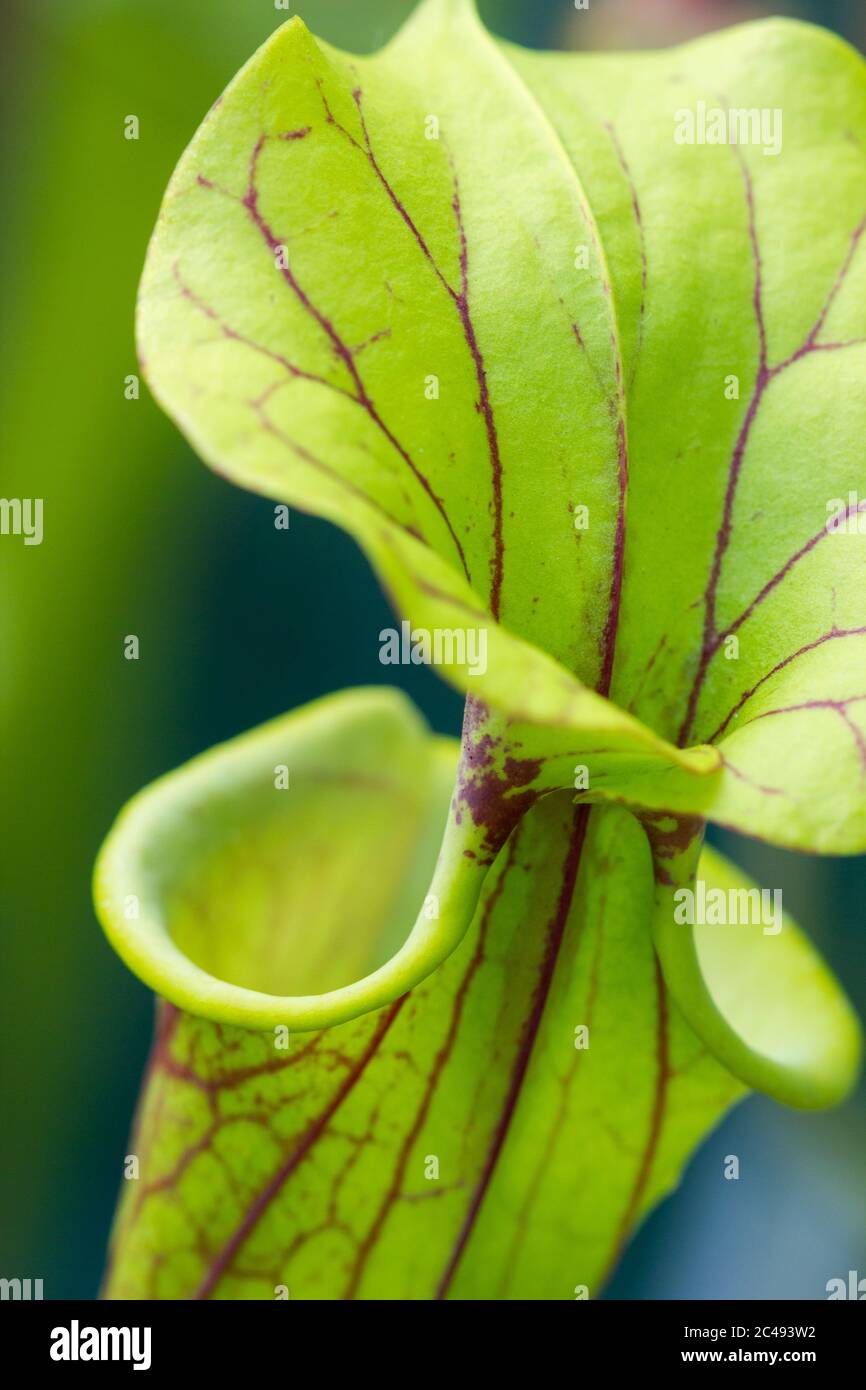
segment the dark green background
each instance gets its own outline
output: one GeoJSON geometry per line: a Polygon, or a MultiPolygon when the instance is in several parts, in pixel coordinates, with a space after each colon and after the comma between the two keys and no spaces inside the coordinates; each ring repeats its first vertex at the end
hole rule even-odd
{"type": "MultiPolygon", "coordinates": [[[[268,0],[19,0],[6,7],[2,23],[3,328],[0,343],[2,495],[44,497],[46,535],[40,548],[0,539],[0,716],[2,720],[2,1027],[0,1276],[43,1278],[48,1297],[94,1297],[151,1022],[152,1000],[103,942],[91,908],[89,880],[94,855],[117,810],[142,784],[212,744],[331,689],[383,679],[376,634],[391,618],[370,572],[352,543],[326,524],[295,514],[288,534],[274,531],[271,505],[228,486],[203,467],[150,400],[125,401],[123,377],[136,369],[132,329],[135,289],[146,244],[167,178],[200,118],[237,68],[284,17],[268,0]],[[140,635],[141,660],[125,662],[121,643],[128,632],[140,635]],[[140,118],[140,141],[123,140],[123,118],[140,118]]],[[[822,1297],[826,1279],[866,1266],[866,1096],[827,1116],[803,1116],[752,1098],[703,1146],[678,1195],[655,1214],[632,1245],[609,1293],[626,1297],[822,1297]],[[723,1156],[740,1156],[740,1182],[722,1180],[723,1156]]],[[[759,4],[672,0],[592,0],[589,14],[576,14],[570,0],[492,0],[481,8],[497,31],[526,43],[583,47],[667,42],[764,11],[759,4]]],[[[812,931],[866,1014],[863,932],[864,862],[803,860],[741,841],[725,847],[763,883],[783,887],[787,904],[812,931]]],[[[378,47],[412,7],[408,0],[308,0],[296,7],[317,33],[351,51],[378,47]]],[[[460,701],[426,670],[400,671],[434,726],[455,733],[460,701]]],[[[779,9],[823,20],[864,46],[866,5],[829,3],[779,9]]]]}

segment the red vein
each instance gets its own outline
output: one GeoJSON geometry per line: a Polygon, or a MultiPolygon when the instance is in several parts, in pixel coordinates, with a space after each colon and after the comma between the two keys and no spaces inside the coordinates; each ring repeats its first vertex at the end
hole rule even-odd
{"type": "Polygon", "coordinates": [[[618,422],[617,439],[618,461],[617,467],[618,493],[617,516],[614,539],[612,568],[607,617],[602,639],[603,659],[597,691],[605,697],[609,694],[614,661],[623,583],[625,544],[625,514],[628,485],[628,462],[625,420],[621,414],[618,422]]]}
{"type": "Polygon", "coordinates": [[[461,291],[455,300],[474,365],[479,393],[479,407],[484,419],[492,472],[493,548],[491,564],[490,608],[494,617],[499,619],[504,562],[502,468],[497,429],[495,424],[484,362],[469,307],[469,269],[468,246],[463,218],[457,176],[453,173],[454,191],[452,205],[460,240],[460,259],[461,291]]]}
{"type": "Polygon", "coordinates": [[[446,278],[433,255],[423,235],[406,207],[397,195],[395,190],[381,168],[372,145],[363,108],[363,97],[360,88],[353,90],[352,95],[358,114],[363,135],[363,146],[355,137],[334,115],[320,81],[319,90],[325,111],[327,123],[339,131],[352,146],[366,157],[392,205],[404,222],[442,285],[452,299],[457,299],[457,294],[446,278]]]}
{"type": "Polygon", "coordinates": [[[444,274],[421,231],[382,169],[375,154],[366,120],[361,89],[357,87],[352,94],[358,112],[363,138],[363,144],[335,117],[320,83],[320,93],[328,123],[344,137],[352,147],[367,159],[396,212],[400,216],[458,313],[475,372],[479,395],[478,408],[484,420],[492,474],[493,535],[492,540],[490,608],[494,617],[499,618],[504,564],[502,469],[500,449],[483,354],[480,347],[469,304],[469,269],[468,246],[460,198],[458,177],[451,160],[453,189],[452,204],[459,241],[460,289],[456,290],[444,274]]]}
{"type": "Polygon", "coordinates": [[[608,395],[608,385],[604,382],[596,362],[590,354],[585,340],[578,323],[571,318],[564,300],[560,296],[559,301],[568,318],[569,326],[577,344],[584,355],[598,387],[599,393],[612,414],[616,412],[617,407],[615,399],[608,395]]]}
{"type": "Polygon", "coordinates": [[[611,140],[631,197],[632,209],[639,240],[641,267],[641,296],[635,350],[629,380],[629,390],[633,384],[643,343],[645,328],[645,316],[648,270],[645,233],[640,203],[634,178],[617,133],[612,123],[603,122],[611,140]]]}
{"type": "Polygon", "coordinates": [[[483,962],[490,921],[504,888],[507,877],[513,867],[519,827],[509,841],[506,860],[499,878],[484,906],[476,947],[455,995],[447,1034],[433,1062],[420,1104],[402,1143],[392,1179],[374,1218],[359,1248],[343,1297],[347,1301],[355,1298],[369,1256],[390,1213],[401,1193],[409,1158],[427,1117],[440,1079],[457,1041],[467,996],[475,976],[483,962]]]}
{"type": "Polygon", "coordinates": [[[752,686],[743,692],[736,703],[706,742],[714,743],[724,733],[732,720],[761,687],[776,674],[801,656],[831,640],[857,635],[866,635],[866,626],[852,629],[840,629],[834,628],[811,642],[804,645],[778,662],[752,686]]]}
{"type": "Polygon", "coordinates": [[[654,959],[657,997],[656,1061],[656,1081],[648,1134],[629,1199],[620,1221],[614,1242],[613,1251],[601,1280],[602,1284],[617,1262],[642,1205],[651,1178],[663,1127],[669,1084],[671,1077],[669,1046],[669,1019],[665,986],[658,960],[654,959]]]}
{"type": "MultiPolygon", "coordinates": [[[[586,344],[578,324],[572,320],[571,327],[577,345],[586,355],[611,411],[617,418],[617,507],[607,614],[601,638],[601,665],[596,690],[605,697],[609,695],[613,670],[624,575],[626,510],[629,475],[628,443],[622,353],[615,322],[610,336],[614,362],[616,398],[608,397],[586,348],[586,344]]],[[[612,142],[629,189],[640,242],[642,269],[642,297],[640,310],[639,335],[642,336],[646,275],[646,257],[641,210],[635,185],[623,151],[613,126],[605,121],[604,126],[612,142]]],[[[601,248],[594,222],[581,203],[585,223],[601,258],[601,248]]],[[[606,278],[602,282],[605,297],[611,298],[611,288],[606,278]]],[[[629,387],[633,379],[637,358],[635,354],[629,387]]]]}
{"type": "Polygon", "coordinates": [[[466,1215],[436,1292],[438,1301],[446,1298],[478,1217],[515,1114],[549,994],[574,894],[586,831],[588,807],[578,807],[574,812],[572,836],[563,866],[561,887],[556,908],[548,929],[547,944],[533,1001],[502,1108],[479,1179],[474,1189],[466,1215]]]}
{"type": "MultiPolygon", "coordinates": [[[[823,329],[827,318],[844,283],[851,266],[853,259],[866,228],[866,216],[864,216],[852,234],[847,251],[830,291],[814,325],[801,348],[789,359],[780,365],[785,366],[806,352],[820,346],[817,342],[818,336],[823,329]]],[[[826,344],[822,346],[837,346],[834,344],[826,344]]]]}
{"type": "MultiPolygon", "coordinates": [[[[803,558],[825,537],[833,533],[827,523],[820,531],[806,541],[767,582],[755,597],[740,614],[718,637],[716,644],[716,650],[726,636],[734,634],[752,615],[755,610],[764,600],[784,579],[793,567],[803,558]]],[[[866,500],[847,507],[830,520],[840,523],[866,509],[866,500]]]]}
{"type": "Polygon", "coordinates": [[[853,720],[848,713],[847,704],[843,703],[834,707],[837,714],[845,724],[855,740],[861,764],[861,777],[866,771],[866,739],[861,729],[853,720]]]}
{"type": "Polygon", "coordinates": [[[223,1276],[229,1269],[237,1252],[250,1237],[271,1203],[276,1198],[288,1179],[310,1152],[327,1127],[329,1122],[360,1080],[409,996],[405,994],[381,1014],[374,1033],[352,1070],[344,1080],[327,1106],[309,1127],[300,1143],[293,1149],[249,1207],[233,1234],[216,1255],[193,1297],[199,1300],[208,1299],[223,1276]]]}
{"type": "Polygon", "coordinates": [[[647,681],[667,643],[668,637],[665,632],[660,639],[655,649],[649,658],[646,664],[635,691],[630,700],[628,708],[631,713],[635,710],[642,695],[647,681]]]}
{"type": "MultiPolygon", "coordinates": [[[[572,1087],[586,1054],[586,1049],[576,1049],[573,1055],[567,1075],[559,1080],[560,1093],[553,1122],[546,1136],[546,1141],[523,1199],[515,1220],[515,1229],[507,1256],[502,1265],[502,1276],[499,1288],[499,1298],[503,1297],[518,1267],[518,1253],[528,1235],[528,1219],[566,1121],[572,1087]]],[[[591,1031],[593,1024],[598,991],[601,960],[604,941],[604,918],[607,898],[603,894],[597,915],[596,937],[592,953],[587,994],[583,1012],[585,1026],[591,1031]]]]}
{"type": "Polygon", "coordinates": [[[698,703],[710,664],[725,638],[737,630],[794,566],[827,532],[825,528],[803,546],[762,589],[734,623],[720,631],[717,622],[717,597],[723,564],[732,534],[733,510],[745,452],[753,424],[769,384],[787,368],[810,353],[853,346],[856,340],[846,343],[818,343],[817,338],[843,285],[866,226],[865,216],[851,236],[847,251],[833,285],[815,322],[801,346],[792,354],[772,367],[768,365],[766,329],[763,306],[763,270],[756,221],[754,193],[750,172],[740,149],[734,145],[733,150],[740,166],[745,190],[750,242],[754,266],[753,304],[759,336],[759,361],[753,390],[735,444],[729,468],[721,522],[718,530],[711,568],[704,594],[704,619],[698,665],[678,737],[681,746],[690,738],[695,720],[698,703]]]}
{"type": "Polygon", "coordinates": [[[757,322],[759,341],[759,363],[753,390],[737,437],[728,471],[721,522],[719,527],[709,576],[704,595],[704,619],[698,671],[691,690],[679,736],[680,744],[686,742],[693,724],[700,694],[709,664],[720,642],[716,619],[716,601],[723,563],[731,538],[734,503],[746,445],[764,393],[771,378],[767,363],[766,332],[763,311],[762,265],[755,220],[755,206],[751,175],[739,147],[733,147],[740,167],[745,192],[750,242],[754,264],[753,307],[757,322]]]}
{"type": "Polygon", "coordinates": [[[400,530],[423,542],[424,538],[417,528],[401,521],[373,496],[368,493],[332,466],[315,455],[304,446],[287,435],[274,424],[264,410],[263,401],[250,402],[263,430],[277,439],[304,461],[376,511],[385,519],[400,530]]]}
{"type": "Polygon", "coordinates": [[[732,774],[736,779],[765,795],[775,795],[788,796],[784,789],[772,787],[758,783],[733,764],[724,754],[720,754],[722,763],[726,770],[732,774]]]}
{"type": "Polygon", "coordinates": [[[355,396],[337,383],[332,382],[318,374],[302,369],[279,352],[269,348],[234,329],[219,313],[187,284],[181,274],[178,261],[174,260],[172,272],[183,296],[193,304],[195,308],[216,325],[226,339],[240,343],[277,364],[293,379],[300,379],[324,386],[357,404],[355,396]]]}
{"type": "Polygon", "coordinates": [[[259,136],[250,159],[246,194],[238,199],[199,174],[198,181],[201,186],[219,192],[240,204],[245,210],[274,258],[274,265],[303,310],[314,320],[326,337],[334,354],[344,367],[354,387],[354,393],[347,393],[366,413],[374,425],[402,459],[438,511],[455,547],[466,577],[470,578],[463,548],[441,498],[405,448],[385,422],[368,392],[356,360],[357,354],[343,339],[332,322],[318,307],[306,292],[289,263],[285,248],[262,213],[259,203],[259,193],[256,182],[259,159],[269,137],[266,133],[259,136]]]}
{"type": "Polygon", "coordinates": [[[861,762],[866,770],[866,740],[861,730],[854,722],[848,713],[848,705],[866,701],[866,695],[859,695],[840,700],[828,699],[812,699],[762,712],[745,721],[746,724],[774,716],[814,709],[830,709],[838,715],[852,734],[856,743],[861,762]]]}

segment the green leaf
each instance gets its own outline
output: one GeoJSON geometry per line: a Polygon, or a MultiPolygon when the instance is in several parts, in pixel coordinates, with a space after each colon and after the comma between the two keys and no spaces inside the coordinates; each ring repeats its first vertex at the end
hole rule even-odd
{"type": "MultiPolygon", "coordinates": [[[[348,1018],[393,998],[422,978],[456,945],[471,919],[489,862],[467,847],[481,847],[483,833],[469,827],[454,846],[446,836],[433,878],[410,876],[419,853],[437,847],[447,815],[454,767],[449,755],[444,782],[442,763],[409,702],[396,691],[373,689],[324,699],[287,719],[277,720],[192,762],[181,777],[165,777],[129,804],[100,854],[95,880],[96,905],[117,952],[148,985],[180,1005],[226,1022],[308,1029],[348,1018]],[[268,942],[267,965],[250,966],[250,940],[236,937],[237,920],[254,913],[250,928],[268,942]],[[225,906],[218,930],[198,912],[198,901],[215,896],[225,906]],[[405,941],[407,925],[423,900],[415,928],[405,941]],[[285,842],[291,843],[298,859],[285,862],[285,842]]],[[[425,873],[436,855],[424,857],[425,873]]]]}
{"type": "Polygon", "coordinates": [[[243,485],[331,520],[356,537],[428,658],[467,695],[462,747],[431,742],[412,711],[392,693],[361,692],[322,703],[208,755],[134,800],[101,854],[96,899],[111,940],[133,969],[169,1001],[139,1124],[149,1173],[123,1202],[110,1292],[267,1297],[288,1282],[300,1297],[572,1297],[578,1284],[596,1293],[631,1227],[675,1179],[690,1149],[746,1083],[798,1106],[831,1104],[853,1084],[860,1033],[846,1000],[796,928],[683,928],[674,917],[677,892],[736,887],[734,872],[700,849],[708,819],[795,849],[850,852],[866,849],[866,716],[862,370],[866,340],[866,84],[862,60],[821,30],[780,21],[738,27],[667,53],[608,56],[524,53],[487,35],[467,0],[428,0],[397,39],[374,58],[353,58],[315,41],[297,19],[276,32],[212,109],[172,178],[148,256],[138,305],[141,361],[154,392],[211,466],[243,485]],[[753,143],[680,143],[685,112],[757,122],[753,143]],[[312,1036],[277,1061],[260,1029],[286,1027],[312,1036]],[[425,1155],[441,1158],[441,1187],[423,1175],[425,1155]]]}
{"type": "Polygon", "coordinates": [[[653,937],[667,986],[686,1018],[715,1057],[749,1085],[794,1106],[818,1108],[835,1104],[846,1096],[860,1067],[862,1047],[860,1024],[832,975],[808,941],[782,912],[782,890],[759,890],[719,856],[702,847],[700,823],[653,816],[646,821],[653,855],[655,890],[653,937]]]}
{"type": "MultiPolygon", "coordinates": [[[[596,1296],[635,1224],[675,1184],[688,1153],[744,1088],[701,1044],[667,994],[651,943],[653,863],[637,820],[616,808],[572,808],[568,794],[552,794],[527,812],[490,869],[470,931],[441,967],[384,1009],[369,1010],[350,983],[357,1018],[324,1031],[287,1035],[277,991],[342,985],[346,971],[377,964],[401,939],[399,914],[425,891],[458,754],[455,742],[430,739],[395,691],[362,691],[331,698],[223,747],[158,783],[131,804],[107,843],[98,872],[103,919],[117,947],[143,975],[161,969],[169,941],[187,953],[189,1008],[163,1007],[130,1152],[140,1160],[119,1211],[107,1295],[122,1298],[271,1298],[282,1284],[297,1298],[573,1298],[578,1284],[596,1296]],[[273,788],[273,761],[292,766],[289,791],[273,788]],[[278,1024],[265,1033],[214,1020],[251,1018],[278,1024]],[[138,920],[119,913],[130,899],[143,907],[138,920]]],[[[836,986],[792,922],[775,935],[750,927],[701,929],[701,964],[710,989],[752,1045],[805,1050],[815,1104],[836,1099],[856,1068],[857,1027],[836,986]],[[784,997],[781,1019],[766,1008],[770,988],[784,997]]],[[[699,872],[709,889],[745,883],[718,855],[704,850],[699,872]]]]}
{"type": "Polygon", "coordinates": [[[577,754],[609,795],[689,810],[788,846],[848,852],[866,847],[863,535],[827,532],[828,504],[854,527],[866,520],[855,490],[862,484],[864,309],[864,142],[864,63],[839,41],[808,26],[779,21],[743,26],[667,53],[617,56],[527,53],[489,38],[467,2],[428,0],[395,42],[373,58],[351,58],[314,41],[298,19],[281,28],[240,74],[206,120],[172,179],[141,283],[139,339],[151,387],[209,461],[240,483],[325,515],[356,535],[407,618],[424,629],[484,629],[490,639],[487,671],[443,658],[442,672],[488,706],[528,757],[545,760],[533,788],[570,785],[577,754]],[[781,147],[676,143],[679,112],[699,105],[783,115],[781,147]],[[696,736],[719,743],[719,752],[676,750],[696,736]],[[589,529],[575,531],[575,507],[588,508],[589,529]]]}
{"type": "MultiPolygon", "coordinates": [[[[743,1089],[707,1055],[666,1000],[649,935],[651,861],[639,826],[623,812],[577,810],[559,793],[529,811],[496,861],[470,932],[441,968],[393,1004],[326,1031],[301,1034],[253,1031],[201,1018],[205,986],[198,976],[195,1014],[164,1004],[131,1151],[141,1164],[118,1213],[109,1297],[273,1297],[281,1284],[296,1298],[573,1297],[576,1283],[596,1293],[635,1220],[670,1186],[694,1141],[743,1089]],[[575,1047],[580,1026],[588,1031],[588,1047],[575,1047]]],[[[393,914],[427,886],[458,745],[422,738],[403,701],[390,692],[356,692],[320,704],[218,750],[143,793],[125,814],[103,855],[100,879],[124,887],[217,987],[243,994],[333,983],[394,949],[393,914]],[[291,789],[277,792],[268,773],[275,757],[291,761],[291,789]]],[[[147,948],[143,919],[120,921],[108,897],[103,910],[116,946],[134,956],[147,948]]]]}

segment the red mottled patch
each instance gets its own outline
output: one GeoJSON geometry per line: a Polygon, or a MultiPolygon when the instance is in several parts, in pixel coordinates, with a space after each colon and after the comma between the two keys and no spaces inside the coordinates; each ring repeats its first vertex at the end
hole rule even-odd
{"type": "Polygon", "coordinates": [[[496,757],[503,743],[502,738],[493,735],[485,728],[488,715],[486,707],[470,697],[466,704],[460,765],[458,769],[455,808],[456,822],[461,823],[463,806],[467,809],[475,826],[485,828],[484,846],[486,853],[483,858],[492,861],[519,820],[538,799],[539,792],[528,786],[539,777],[542,764],[540,759],[521,759],[506,753],[500,758],[496,757]]]}
{"type": "Polygon", "coordinates": [[[702,818],[694,816],[678,816],[664,812],[644,812],[639,818],[647,835],[651,848],[656,882],[671,886],[674,881],[665,866],[665,861],[677,859],[684,855],[697,839],[702,838],[706,823],[702,818]]]}

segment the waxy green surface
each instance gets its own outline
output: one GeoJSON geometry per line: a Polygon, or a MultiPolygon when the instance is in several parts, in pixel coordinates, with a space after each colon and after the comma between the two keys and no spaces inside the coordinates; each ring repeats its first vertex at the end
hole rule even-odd
{"type": "Polygon", "coordinates": [[[339,523],[361,543],[400,613],[419,628],[486,631],[487,670],[442,669],[469,696],[461,751],[431,738],[395,694],[352,691],[234,742],[136,798],[109,839],[96,877],[99,911],[120,954],[166,1000],[137,1130],[144,1170],[121,1204],[108,1295],[174,1297],[366,1297],[571,1298],[577,1285],[597,1294],[635,1222],[673,1183],[693,1147],[747,1085],[809,1107],[838,1101],[856,1076],[860,1032],[843,995],[795,928],[672,928],[672,892],[700,878],[733,886],[736,872],[700,846],[707,819],[794,849],[847,854],[866,847],[866,535],[861,535],[866,341],[866,69],[852,50],[820,31],[786,21],[744,26],[667,53],[612,56],[525,53],[490,37],[465,2],[429,0],[390,46],[369,60],[336,53],[293,19],[249,62],[211,112],[174,174],[147,259],[139,306],[140,356],[152,389],[207,461],[236,482],[339,523]],[[783,147],[677,144],[675,112],[697,104],[783,111],[783,147]],[[290,769],[289,790],[274,787],[275,765],[290,769]],[[273,1045],[280,1026],[293,1034],[287,1054],[273,1045]]]}
{"type": "MultiPolygon", "coordinates": [[[[653,871],[647,840],[634,817],[622,810],[575,808],[569,793],[554,793],[527,812],[488,874],[472,927],[444,964],[392,1004],[321,1032],[252,1031],[163,1004],[131,1150],[140,1160],[140,1177],[124,1187],[106,1290],[108,1297],[203,1298],[296,1298],[573,1298],[578,1284],[595,1297],[637,1219],[674,1183],[691,1149],[745,1088],[699,1042],[667,995],[652,947],[653,871]]],[[[411,905],[426,894],[458,757],[457,743],[429,737],[398,692],[367,690],[332,697],[205,756],[135,799],[105,853],[102,874],[154,889],[141,912],[164,912],[191,958],[222,977],[275,988],[338,971],[342,962],[361,972],[390,953],[411,905]],[[291,791],[274,791],[273,766],[293,768],[291,791]]],[[[842,1012],[834,984],[797,928],[788,920],[778,937],[748,926],[702,929],[698,946],[717,995],[763,1046],[821,1051],[857,1046],[857,1023],[842,1012]]],[[[745,882],[720,856],[704,850],[699,874],[709,888],[745,882]]]]}

